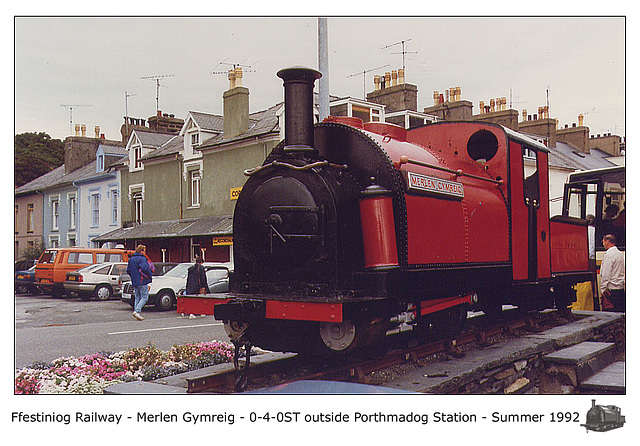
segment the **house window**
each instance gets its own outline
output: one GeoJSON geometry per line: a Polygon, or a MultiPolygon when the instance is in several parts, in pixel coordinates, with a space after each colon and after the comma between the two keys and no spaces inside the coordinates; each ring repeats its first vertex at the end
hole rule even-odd
{"type": "Polygon", "coordinates": [[[137,169],[141,168],[142,166],[141,160],[140,160],[142,156],[142,148],[139,146],[134,148],[134,168],[137,169]]]}
{"type": "Polygon", "coordinates": [[[132,198],[134,209],[134,220],[138,222],[142,222],[143,216],[143,203],[142,192],[137,192],[133,194],[132,198]]]}
{"type": "Polygon", "coordinates": [[[33,232],[34,230],[34,214],[35,212],[33,203],[31,203],[27,205],[27,232],[33,232]]]}
{"type": "Polygon", "coordinates": [[[97,172],[103,172],[104,170],[104,156],[103,154],[99,154],[97,158],[97,172]]]}
{"type": "Polygon", "coordinates": [[[75,196],[70,196],[69,199],[70,222],[70,228],[72,229],[76,227],[76,226],[77,204],[75,196]]]}
{"type": "Polygon", "coordinates": [[[52,230],[58,230],[59,228],[59,198],[58,198],[51,200],[52,212],[52,230]]]}
{"type": "Polygon", "coordinates": [[[50,247],[53,248],[58,248],[59,246],[59,241],[58,237],[50,237],[50,247]]]}
{"type": "Polygon", "coordinates": [[[75,247],[76,245],[76,239],[75,235],[71,234],[69,235],[68,236],[68,246],[71,247],[75,247]]]}
{"type": "Polygon", "coordinates": [[[117,224],[118,220],[118,192],[116,189],[112,189],[110,194],[111,200],[111,223],[113,224],[117,224]]]}
{"type": "Polygon", "coordinates": [[[191,206],[194,207],[200,207],[200,188],[201,178],[199,170],[194,170],[190,172],[190,177],[191,179],[190,184],[191,206]]]}
{"type": "Polygon", "coordinates": [[[90,197],[91,208],[92,222],[92,227],[96,227],[99,226],[99,193],[93,193],[90,197]]]}
{"type": "Polygon", "coordinates": [[[191,135],[191,144],[192,146],[196,146],[199,145],[200,141],[199,140],[199,133],[194,133],[192,134],[191,135]]]}

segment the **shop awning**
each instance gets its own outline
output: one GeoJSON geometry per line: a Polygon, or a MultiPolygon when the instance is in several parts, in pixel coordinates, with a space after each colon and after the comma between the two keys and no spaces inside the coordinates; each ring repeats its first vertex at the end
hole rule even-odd
{"type": "Polygon", "coordinates": [[[92,239],[95,242],[125,242],[129,240],[136,240],[162,238],[177,238],[211,236],[215,237],[226,236],[231,236],[233,227],[233,218],[230,214],[221,216],[215,216],[151,222],[145,222],[126,227],[119,228],[99,236],[92,239]]]}

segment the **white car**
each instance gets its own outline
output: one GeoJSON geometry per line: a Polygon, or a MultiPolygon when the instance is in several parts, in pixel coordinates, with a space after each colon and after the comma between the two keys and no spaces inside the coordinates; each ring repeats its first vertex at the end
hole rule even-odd
{"type": "Polygon", "coordinates": [[[120,288],[119,277],[126,272],[127,266],[127,262],[107,262],[90,265],[68,273],[64,285],[65,290],[71,294],[76,294],[83,300],[87,300],[94,299],[103,301],[120,292],[120,288]]]}
{"type": "MultiPolygon", "coordinates": [[[[165,311],[171,309],[177,302],[176,296],[185,288],[189,268],[195,264],[192,262],[179,264],[163,275],[159,276],[154,276],[149,286],[149,298],[146,305],[154,305],[159,309],[165,311]]],[[[232,263],[223,263],[205,262],[203,265],[207,273],[208,283],[212,292],[222,292],[228,290],[228,273],[233,268],[232,263]]],[[[123,283],[122,296],[122,301],[129,303],[133,308],[134,302],[133,288],[130,281],[123,283]]]]}

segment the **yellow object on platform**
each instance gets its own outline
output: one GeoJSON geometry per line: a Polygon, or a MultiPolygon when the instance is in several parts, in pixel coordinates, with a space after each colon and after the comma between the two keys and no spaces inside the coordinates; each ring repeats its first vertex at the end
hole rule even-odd
{"type": "Polygon", "coordinates": [[[590,311],[594,310],[592,285],[591,282],[583,282],[575,285],[576,293],[576,301],[572,303],[571,308],[574,310],[586,310],[590,311]]]}

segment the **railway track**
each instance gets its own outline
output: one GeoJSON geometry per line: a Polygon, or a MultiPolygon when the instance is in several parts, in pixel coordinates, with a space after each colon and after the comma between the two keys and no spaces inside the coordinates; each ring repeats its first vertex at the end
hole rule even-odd
{"type": "MultiPolygon", "coordinates": [[[[259,362],[260,356],[251,356],[251,366],[243,370],[246,375],[240,377],[232,365],[209,375],[187,380],[188,393],[233,393],[244,390],[255,390],[300,380],[325,380],[370,383],[374,380],[373,375],[390,368],[409,363],[417,364],[430,360],[438,360],[438,355],[455,356],[464,355],[464,350],[493,344],[504,339],[516,337],[523,334],[542,331],[551,327],[570,322],[572,316],[562,315],[555,311],[528,314],[524,316],[515,311],[505,311],[503,320],[489,325],[483,315],[468,319],[469,328],[453,341],[439,340],[424,343],[419,341],[413,333],[401,333],[389,336],[386,343],[381,350],[386,352],[375,357],[365,354],[356,357],[342,358],[324,358],[306,357],[302,355],[286,355],[280,360],[259,362]],[[238,388],[241,381],[244,388],[238,388]]],[[[240,367],[244,366],[242,359],[240,367]]]]}

